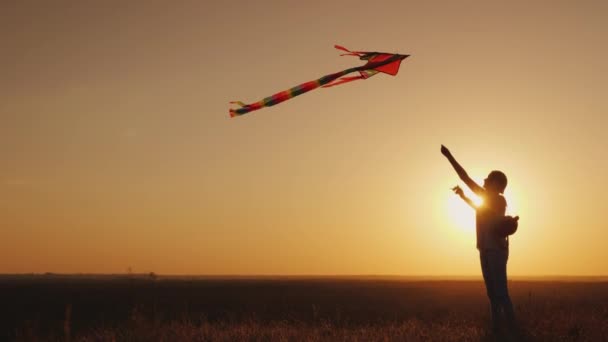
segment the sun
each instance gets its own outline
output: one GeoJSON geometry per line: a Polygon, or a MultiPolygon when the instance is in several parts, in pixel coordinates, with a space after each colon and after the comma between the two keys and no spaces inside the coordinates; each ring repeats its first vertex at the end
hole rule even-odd
{"type": "MultiPolygon", "coordinates": [[[[456,195],[452,195],[446,197],[446,204],[447,220],[449,225],[463,231],[470,232],[475,232],[475,210],[468,205],[460,198],[456,195]]],[[[474,202],[477,205],[481,205],[482,202],[480,198],[471,194],[467,194],[474,202]]]]}

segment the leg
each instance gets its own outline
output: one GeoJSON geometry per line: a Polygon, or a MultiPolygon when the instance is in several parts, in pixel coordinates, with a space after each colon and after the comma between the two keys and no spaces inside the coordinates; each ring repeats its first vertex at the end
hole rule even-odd
{"type": "Polygon", "coordinates": [[[507,272],[506,274],[508,255],[508,250],[497,250],[490,253],[490,265],[493,281],[495,299],[499,308],[502,308],[508,323],[510,327],[513,327],[515,321],[513,308],[508,291],[507,278],[507,272]]]}
{"type": "Polygon", "coordinates": [[[492,325],[494,332],[498,331],[499,327],[500,312],[499,311],[500,307],[495,294],[495,281],[492,270],[491,252],[487,250],[480,250],[480,259],[483,277],[486,288],[487,295],[490,301],[491,310],[492,318],[492,325]]]}
{"type": "Polygon", "coordinates": [[[497,260],[497,265],[498,269],[497,276],[497,292],[499,301],[504,311],[507,321],[512,328],[515,323],[515,319],[514,312],[508,289],[507,274],[508,250],[501,250],[499,254],[499,260],[497,260]]]}

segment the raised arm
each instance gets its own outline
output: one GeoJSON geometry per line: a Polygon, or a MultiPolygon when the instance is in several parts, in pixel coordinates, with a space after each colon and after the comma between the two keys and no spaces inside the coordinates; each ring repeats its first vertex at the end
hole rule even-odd
{"type": "Polygon", "coordinates": [[[441,147],[441,152],[448,160],[460,178],[473,192],[479,196],[481,196],[484,194],[485,190],[471,179],[468,175],[464,169],[456,160],[452,155],[450,151],[443,145],[441,147]]]}
{"type": "Polygon", "coordinates": [[[477,205],[469,198],[465,195],[463,191],[458,185],[451,189],[453,190],[455,194],[459,195],[459,197],[465,201],[470,207],[474,209],[478,209],[477,205]]]}

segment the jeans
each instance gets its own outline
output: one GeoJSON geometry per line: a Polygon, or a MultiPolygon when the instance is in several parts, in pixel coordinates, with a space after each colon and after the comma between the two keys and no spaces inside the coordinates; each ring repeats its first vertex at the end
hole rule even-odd
{"type": "Polygon", "coordinates": [[[508,249],[482,249],[480,252],[480,257],[482,272],[488,296],[491,304],[492,320],[494,328],[498,328],[502,310],[507,321],[510,326],[514,324],[514,316],[513,307],[509,295],[507,285],[507,276],[506,272],[508,256],[508,249]]]}

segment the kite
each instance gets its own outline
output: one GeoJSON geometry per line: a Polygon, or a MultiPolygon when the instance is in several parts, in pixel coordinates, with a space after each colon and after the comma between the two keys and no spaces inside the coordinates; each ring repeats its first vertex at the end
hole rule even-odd
{"type": "Polygon", "coordinates": [[[351,68],[335,73],[324,76],[316,80],[304,83],[284,91],[277,93],[262,100],[251,104],[246,104],[240,101],[234,101],[229,103],[240,105],[239,109],[229,109],[230,117],[240,116],[250,112],[275,105],[320,87],[324,88],[362,79],[367,79],[381,72],[387,74],[394,76],[398,73],[401,61],[410,56],[397,54],[373,52],[351,51],[339,45],[335,45],[335,48],[347,52],[340,56],[356,56],[363,60],[367,61],[366,65],[351,68]],[[342,77],[355,72],[359,72],[359,76],[342,77]]]}

